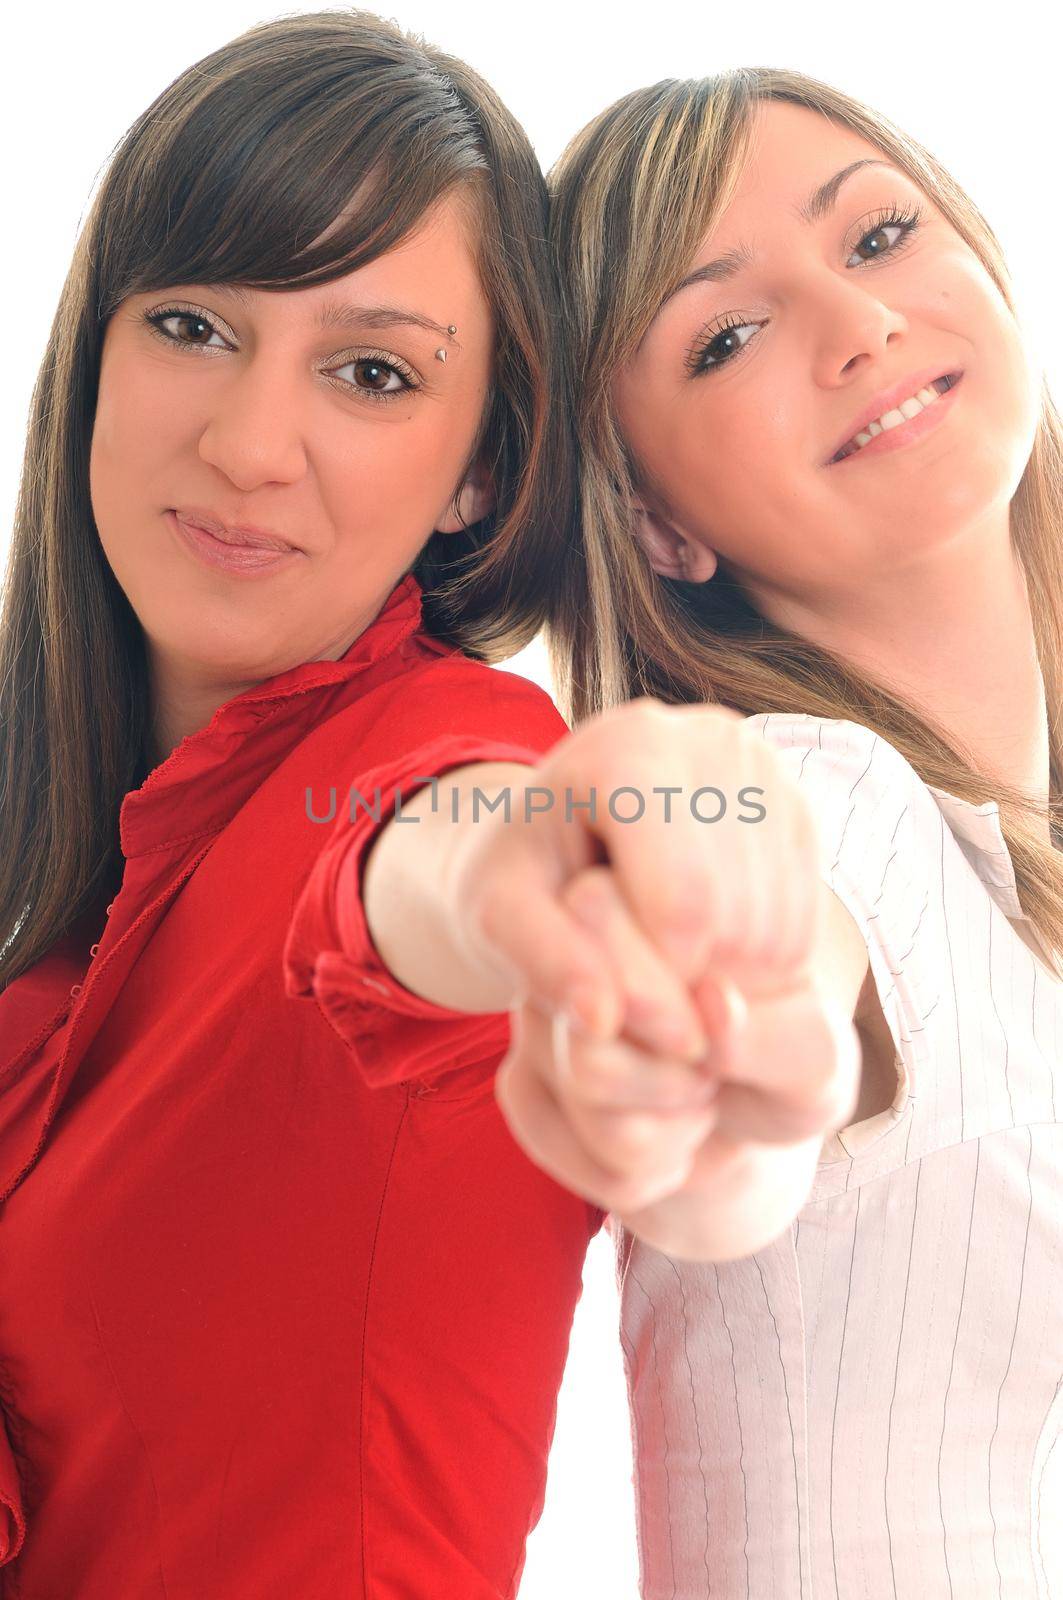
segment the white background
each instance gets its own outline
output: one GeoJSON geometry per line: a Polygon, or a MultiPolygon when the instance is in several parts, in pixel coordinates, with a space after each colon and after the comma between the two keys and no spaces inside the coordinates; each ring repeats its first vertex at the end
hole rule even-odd
{"type": "MultiPolygon", "coordinates": [[[[786,65],[825,79],[882,111],[929,147],[972,195],[1003,242],[1021,291],[1029,339],[1063,400],[1063,320],[1060,315],[1059,55],[1044,34],[1050,9],[1032,0],[1012,0],[979,16],[967,5],[890,0],[876,4],[685,4],[664,0],[642,7],[543,0],[523,8],[493,0],[396,0],[380,9],[468,61],[489,79],[525,125],[545,166],[591,115],[628,90],[667,77],[708,74],[734,65],[786,65]]],[[[4,31],[6,66],[2,112],[7,246],[1,263],[5,376],[1,401],[6,447],[0,455],[0,561],[9,538],[30,393],[80,222],[108,155],[131,121],[183,68],[249,26],[281,12],[254,0],[193,0],[134,9],[115,0],[23,7],[4,31]]],[[[610,1245],[603,1234],[591,1250],[558,1417],[546,1509],[530,1543],[521,1600],[637,1600],[630,1448],[618,1344],[610,1245]]],[[[1054,1470],[1041,1504],[1054,1521],[1063,1502],[1063,1471],[1054,1470]]],[[[509,665],[545,682],[542,653],[534,646],[509,665]]]]}

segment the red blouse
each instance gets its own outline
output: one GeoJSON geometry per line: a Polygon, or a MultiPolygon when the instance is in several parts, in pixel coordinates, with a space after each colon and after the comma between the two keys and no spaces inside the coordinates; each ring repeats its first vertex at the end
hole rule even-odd
{"type": "Polygon", "coordinates": [[[120,826],[124,870],[120,891],[0,996],[0,1592],[9,1600],[491,1600],[516,1594],[527,1534],[542,1510],[548,1445],[586,1247],[602,1216],[534,1168],[511,1139],[492,1096],[493,1071],[508,1041],[507,1015],[469,1016],[426,1003],[395,984],[370,945],[356,892],[367,843],[418,779],[476,759],[534,762],[567,731],[548,698],[525,679],[479,665],[421,631],[419,585],[408,575],[341,660],[305,662],[228,701],[122,802],[120,826]]]}

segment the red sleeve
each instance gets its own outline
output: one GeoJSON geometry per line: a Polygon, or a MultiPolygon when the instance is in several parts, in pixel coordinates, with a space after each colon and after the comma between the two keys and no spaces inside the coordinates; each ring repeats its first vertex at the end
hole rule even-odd
{"type": "MultiPolygon", "coordinates": [[[[546,695],[525,680],[484,668],[496,678],[505,678],[521,691],[475,697],[463,708],[468,730],[441,733],[353,777],[353,787],[365,800],[353,820],[342,810],[313,868],[293,915],[284,951],[285,990],[290,997],[314,998],[327,1021],[348,1047],[367,1082],[375,1087],[497,1062],[509,1046],[509,1015],[505,1012],[475,1014],[448,1009],[413,994],[396,981],[371,944],[361,896],[364,867],[372,842],[395,815],[396,796],[406,801],[432,778],[469,763],[503,761],[532,765],[569,730],[546,695]]],[[[456,721],[452,703],[445,721],[456,721]]]]}

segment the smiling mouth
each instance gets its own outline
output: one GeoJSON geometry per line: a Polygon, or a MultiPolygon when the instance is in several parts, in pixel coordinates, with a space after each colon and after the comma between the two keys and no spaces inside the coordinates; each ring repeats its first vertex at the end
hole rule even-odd
{"type": "Polygon", "coordinates": [[[882,433],[897,427],[936,403],[939,397],[957,385],[963,373],[958,371],[943,375],[921,390],[867,425],[853,436],[830,460],[829,464],[835,464],[864,448],[882,433]]]}

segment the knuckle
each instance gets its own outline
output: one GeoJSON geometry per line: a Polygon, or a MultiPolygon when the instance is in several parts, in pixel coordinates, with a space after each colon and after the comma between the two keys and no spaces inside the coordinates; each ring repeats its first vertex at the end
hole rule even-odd
{"type": "Polygon", "coordinates": [[[659,1155],[659,1142],[656,1131],[644,1115],[604,1113],[599,1120],[598,1136],[602,1162],[631,1177],[640,1176],[654,1171],[659,1155]]]}
{"type": "Polygon", "coordinates": [[[651,696],[643,696],[627,703],[622,709],[622,723],[618,715],[618,731],[622,731],[626,742],[638,749],[644,746],[649,749],[670,737],[676,716],[676,709],[651,696]]]}
{"type": "Polygon", "coordinates": [[[704,707],[704,711],[718,726],[746,726],[747,720],[745,714],[718,701],[704,707]]]}
{"type": "Polygon", "coordinates": [[[658,722],[662,720],[662,713],[667,714],[673,709],[659,698],[651,695],[640,695],[628,703],[630,712],[647,721],[658,722]]]}
{"type": "Polygon", "coordinates": [[[566,906],[574,912],[584,912],[592,915],[607,912],[615,902],[616,892],[611,869],[603,865],[595,865],[580,872],[565,885],[561,896],[566,906]]]}
{"type": "Polygon", "coordinates": [[[744,769],[756,760],[758,740],[748,729],[746,717],[731,708],[714,704],[689,708],[691,715],[697,717],[696,729],[699,745],[730,759],[740,761],[744,769]]]}
{"type": "Polygon", "coordinates": [[[690,1131],[686,1126],[668,1124],[650,1114],[640,1112],[624,1116],[603,1146],[603,1163],[610,1165],[633,1181],[651,1182],[672,1171],[688,1155],[692,1141],[690,1131]]]}
{"type": "Polygon", "coordinates": [[[616,1072],[610,1069],[608,1062],[587,1057],[573,1050],[568,1075],[567,1092],[572,1100],[597,1110],[604,1111],[622,1104],[621,1093],[616,1072]]]}

